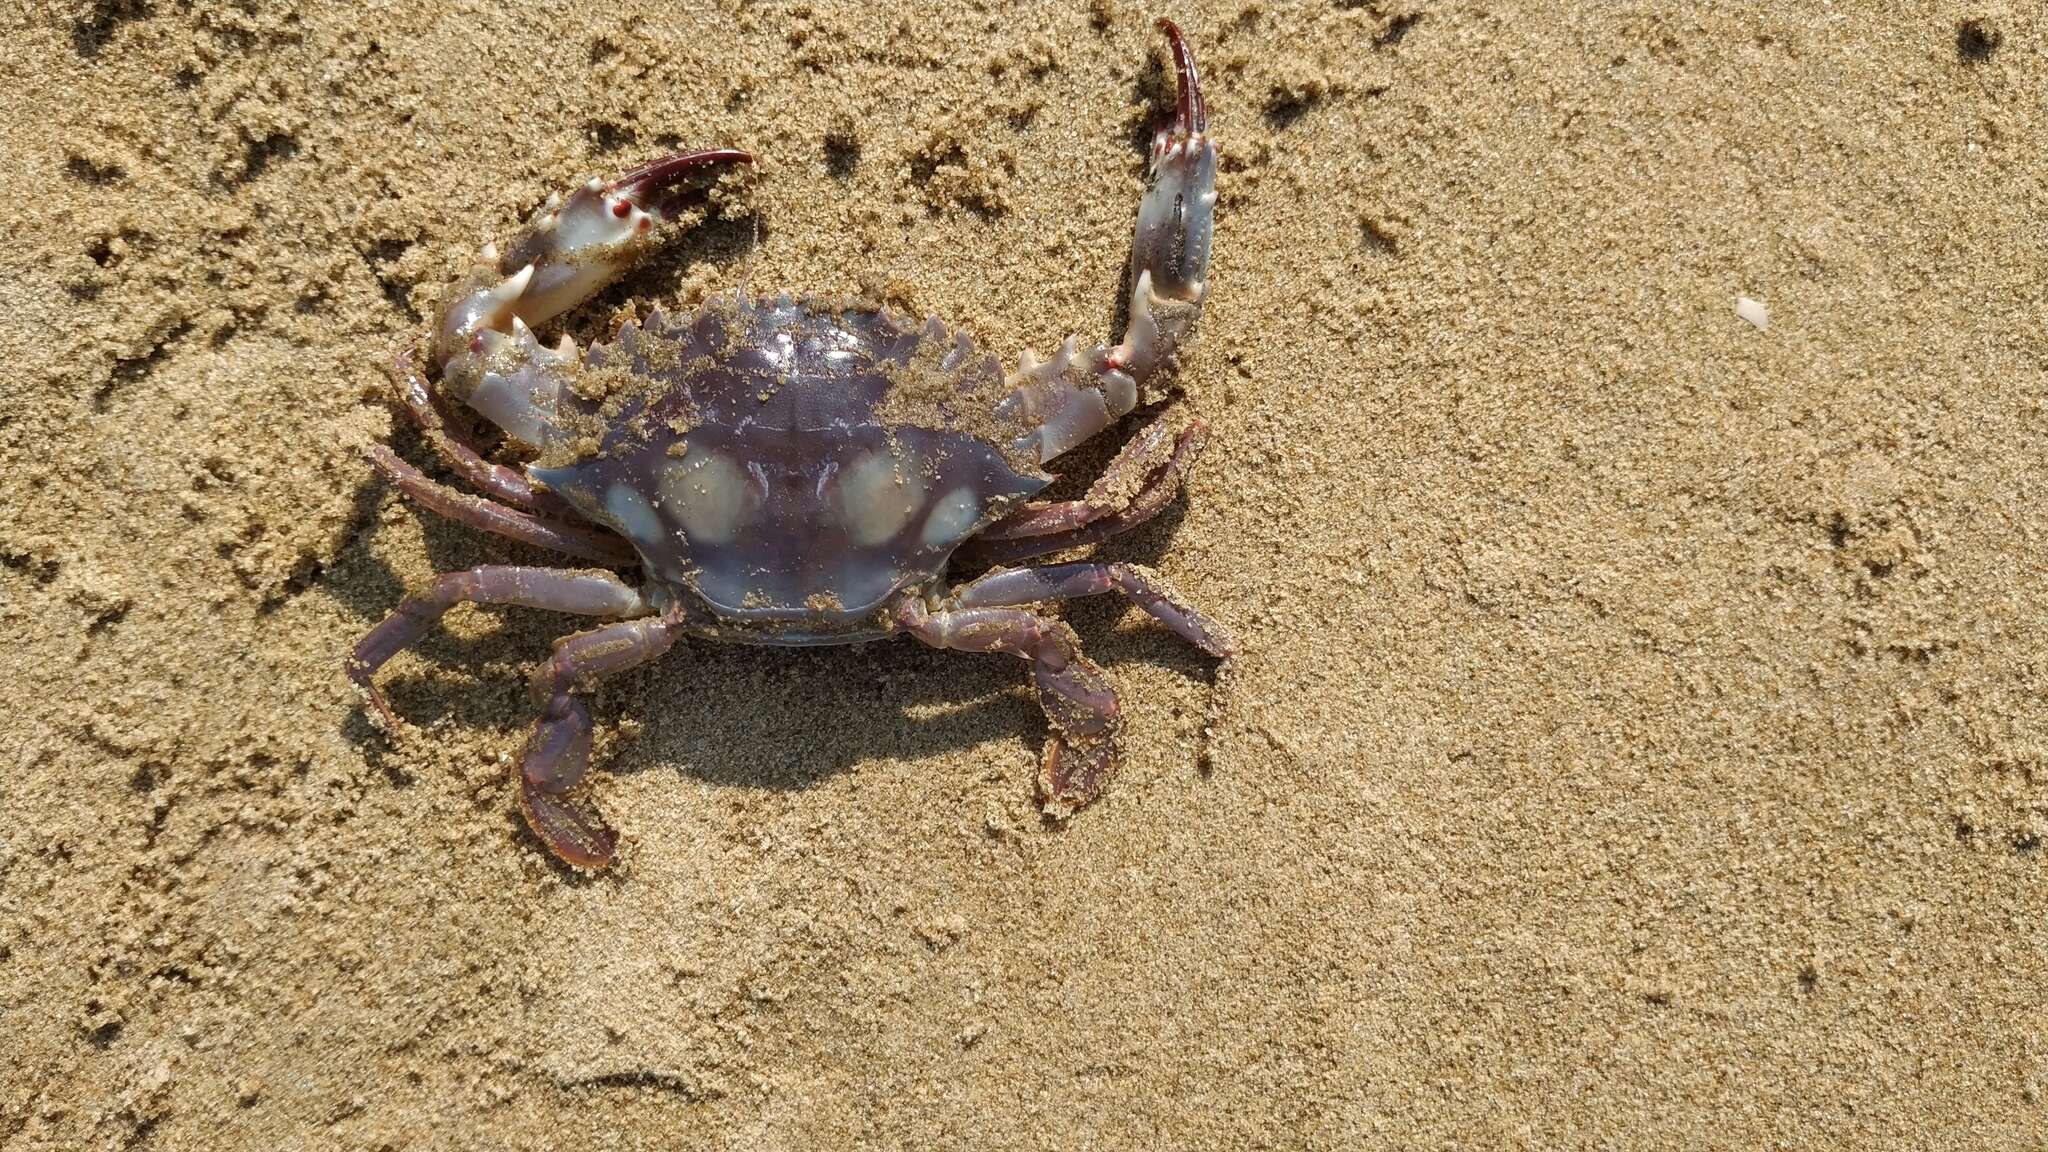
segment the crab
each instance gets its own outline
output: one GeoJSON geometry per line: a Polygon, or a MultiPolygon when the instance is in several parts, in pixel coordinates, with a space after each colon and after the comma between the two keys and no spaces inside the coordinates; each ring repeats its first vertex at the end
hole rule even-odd
{"type": "Polygon", "coordinates": [[[1092,560],[1009,568],[1005,565],[1094,543],[1147,521],[1175,498],[1206,438],[1204,422],[1176,417],[1182,405],[1168,380],[1205,300],[1216,161],[1194,59],[1178,27],[1163,19],[1178,90],[1171,122],[1155,133],[1133,244],[1128,320],[1121,342],[1081,350],[1072,336],[1046,361],[1025,353],[1014,372],[938,319],[915,323],[872,305],[810,298],[716,299],[687,317],[655,309],[580,352],[566,334],[550,348],[532,330],[594,295],[657,245],[659,225],[678,216],[702,176],[752,161],[745,151],[681,151],[546,201],[505,245],[485,244],[419,347],[398,353],[390,371],[403,407],[469,493],[434,481],[379,444],[368,458],[399,493],[454,521],[597,565],[580,569],[491,565],[441,575],[360,638],[345,667],[387,733],[400,730],[373,674],[459,603],[522,605],[610,621],[558,640],[529,680],[539,714],[516,762],[514,786],[525,822],[554,856],[579,869],[603,869],[614,857],[618,837],[587,794],[593,727],[587,692],[595,681],[658,658],[682,637],[762,645],[848,644],[907,634],[934,648],[1020,656],[1051,728],[1037,771],[1041,806],[1061,820],[1098,796],[1120,760],[1120,702],[1067,624],[1036,609],[1052,602],[1116,591],[1205,652],[1228,662],[1236,643],[1147,567],[1092,560]],[[1080,499],[1035,500],[1053,479],[1044,466],[1137,408],[1167,401],[1080,499]],[[444,396],[459,400],[524,453],[520,467],[493,461],[444,412],[444,396]],[[957,553],[988,571],[956,587],[946,574],[957,553]],[[615,571],[638,567],[638,587],[615,571]]]}

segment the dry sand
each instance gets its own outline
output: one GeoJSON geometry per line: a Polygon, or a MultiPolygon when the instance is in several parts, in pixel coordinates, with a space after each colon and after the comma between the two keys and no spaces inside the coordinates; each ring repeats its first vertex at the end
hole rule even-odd
{"type": "Polygon", "coordinates": [[[2048,707],[2048,413],[2044,413],[2044,25],[2034,4],[1622,5],[1223,1],[1176,8],[1205,65],[1225,172],[1211,302],[1185,378],[1216,433],[1182,510],[1104,551],[1155,564],[1244,638],[1240,685],[1200,767],[1210,663],[1118,603],[1068,613],[1127,698],[1129,759],[1106,799],[1062,829],[1041,824],[1029,796],[1043,725],[1014,662],[890,646],[798,652],[692,646],[604,691],[600,796],[627,840],[623,867],[594,881],[552,865],[516,823],[505,765],[529,718],[520,676],[567,620],[468,608],[385,676],[412,738],[392,747],[370,731],[339,671],[347,645],[432,571],[537,555],[424,518],[374,479],[359,450],[380,440],[427,459],[381,400],[380,364],[476,243],[554,190],[682,142],[756,149],[760,179],[577,322],[592,330],[624,304],[752,286],[869,293],[969,323],[1006,354],[1109,326],[1142,172],[1142,122],[1164,96],[1151,9],[968,3],[241,5],[69,0],[12,7],[0,56],[8,232],[0,281],[0,1148],[699,1148],[2041,1147],[2048,1120],[2048,707]],[[1770,306],[1768,332],[1737,319],[1741,295],[1770,306]]]}

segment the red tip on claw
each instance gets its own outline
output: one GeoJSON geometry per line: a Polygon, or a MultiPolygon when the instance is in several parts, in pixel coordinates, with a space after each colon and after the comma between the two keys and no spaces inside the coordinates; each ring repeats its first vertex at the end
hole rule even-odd
{"type": "Polygon", "coordinates": [[[1177,133],[1200,134],[1206,131],[1206,106],[1200,91],[1199,79],[1193,55],[1180,29],[1170,19],[1160,18],[1156,24],[1168,37],[1176,71],[1177,87],[1176,117],[1172,130],[1177,133]]]}

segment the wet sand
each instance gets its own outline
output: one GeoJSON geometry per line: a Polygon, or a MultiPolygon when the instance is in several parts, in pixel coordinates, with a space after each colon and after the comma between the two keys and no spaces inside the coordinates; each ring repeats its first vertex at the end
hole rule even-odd
{"type": "Polygon", "coordinates": [[[67,2],[10,13],[0,175],[13,211],[0,294],[0,1148],[774,1148],[2041,1147],[2048,1120],[2047,454],[2042,20],[2030,5],[1618,6],[1227,2],[1172,9],[966,4],[186,5],[67,2]],[[1121,603],[1082,603],[1065,613],[1124,695],[1128,758],[1103,801],[1060,828],[1038,818],[1030,785],[1045,729],[1016,662],[892,644],[799,652],[691,645],[600,692],[599,798],[625,838],[620,868],[589,880],[551,863],[516,820],[508,766],[530,717],[522,676],[572,622],[538,612],[465,609],[384,675],[406,738],[379,737],[340,672],[348,645],[434,571],[541,556],[422,516],[372,475],[366,444],[431,457],[385,402],[380,368],[476,246],[554,191],[680,145],[746,146],[763,161],[701,225],[570,323],[592,335],[626,308],[747,288],[865,295],[967,324],[1004,356],[1108,334],[1142,177],[1145,123],[1167,97],[1154,15],[1183,25],[1203,62],[1223,170],[1211,298],[1183,380],[1215,434],[1182,506],[1101,553],[1154,565],[1243,638],[1234,694],[1207,736],[1213,664],[1121,603]],[[1768,330],[1737,317],[1738,297],[1768,305],[1768,330]]]}

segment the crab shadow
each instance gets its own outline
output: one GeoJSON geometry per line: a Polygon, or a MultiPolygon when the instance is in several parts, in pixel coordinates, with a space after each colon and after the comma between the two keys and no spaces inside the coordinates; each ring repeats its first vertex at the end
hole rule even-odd
{"type": "MultiPolygon", "coordinates": [[[[856,645],[795,649],[698,644],[641,674],[622,711],[637,714],[641,734],[620,749],[607,769],[618,774],[673,770],[715,785],[784,791],[800,790],[867,763],[921,761],[984,746],[1020,746],[1033,762],[1047,734],[1046,722],[1028,687],[1027,664],[1010,656],[934,651],[907,637],[856,645]]],[[[1212,682],[1214,663],[1162,629],[1114,627],[1121,603],[1076,605],[1068,613],[1088,652],[1116,683],[1120,666],[1155,663],[1202,684],[1212,682]]],[[[1015,751],[992,752],[990,767],[1014,764],[1015,751]]],[[[1147,706],[1125,691],[1123,703],[1127,711],[1147,706]]]]}
{"type": "MultiPolygon", "coordinates": [[[[1028,688],[1027,665],[1014,657],[935,651],[905,637],[855,645],[803,648],[724,645],[686,639],[660,660],[607,681],[596,695],[601,728],[637,727],[595,760],[594,770],[619,774],[674,770],[720,786],[796,791],[865,763],[939,758],[985,744],[1019,740],[1035,758],[1047,725],[1028,688]]],[[[513,751],[533,716],[524,678],[556,638],[593,626],[590,620],[523,608],[460,607],[401,658],[379,671],[377,684],[409,729],[501,732],[505,750],[513,751]]],[[[1215,663],[1114,595],[1066,604],[1063,614],[1115,683],[1119,666],[1149,662],[1201,683],[1212,683],[1215,663]]],[[[365,632],[399,604],[408,582],[371,548],[389,485],[372,474],[353,496],[366,526],[340,549],[323,585],[365,632]]],[[[574,566],[576,562],[421,514],[427,566],[440,573],[488,564],[574,566]]],[[[389,741],[358,706],[342,722],[342,735],[398,787],[410,783],[407,748],[389,741]]],[[[1110,557],[1149,564],[1165,549],[1182,514],[1179,504],[1103,548],[1110,557]]],[[[412,461],[432,464],[418,436],[407,429],[394,436],[394,449],[412,461]]],[[[1147,706],[1125,692],[1127,711],[1147,706]]]]}

